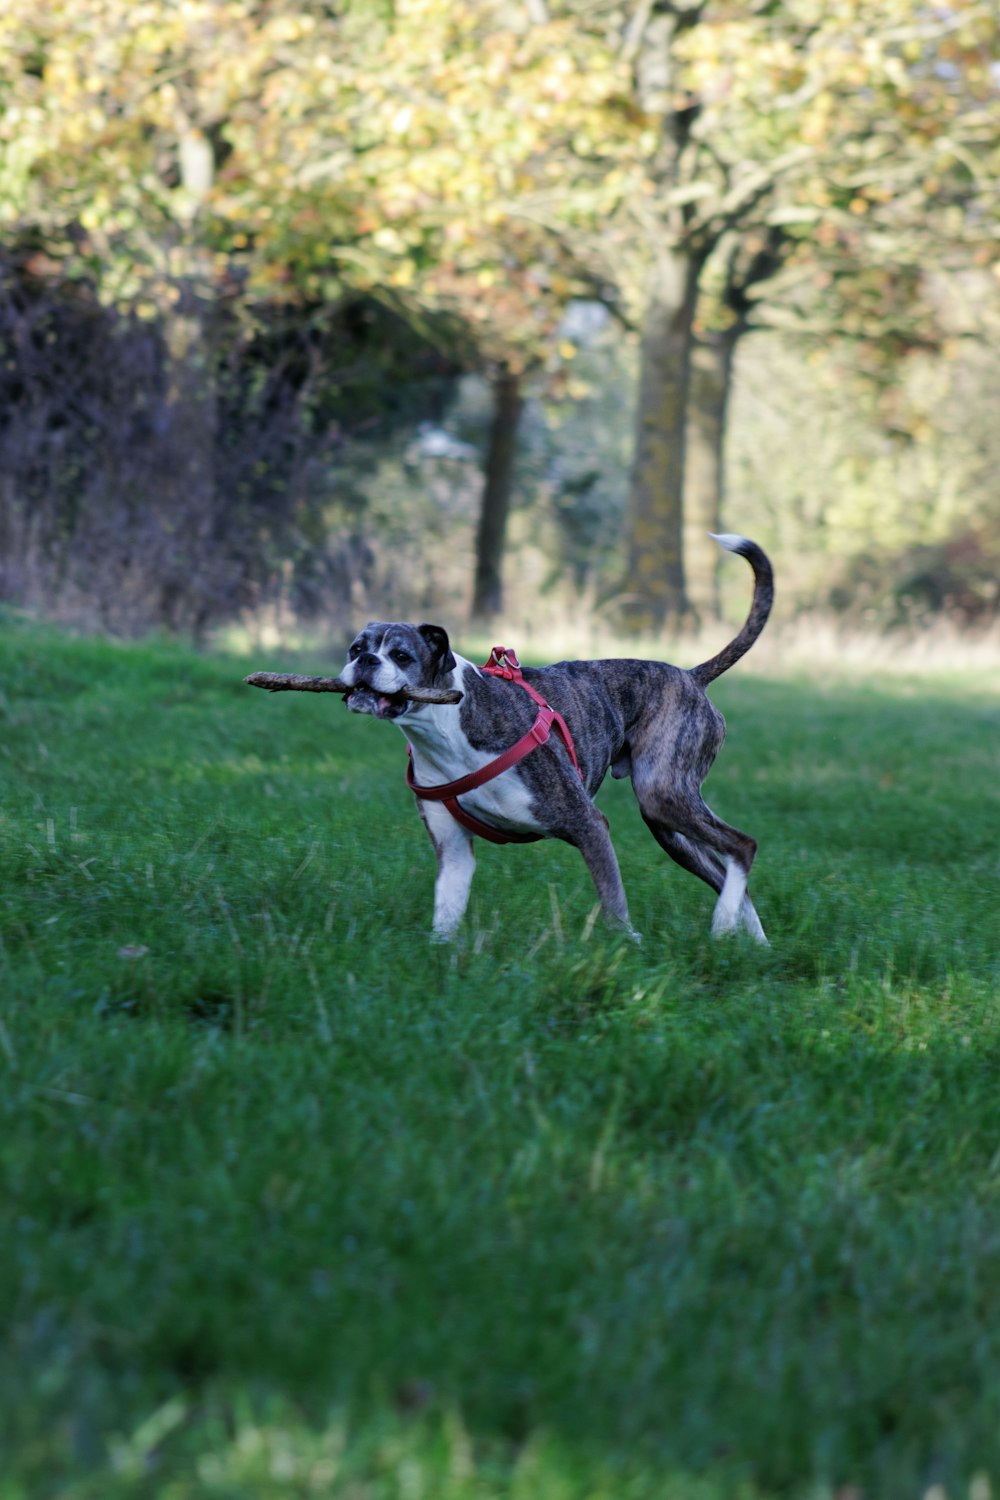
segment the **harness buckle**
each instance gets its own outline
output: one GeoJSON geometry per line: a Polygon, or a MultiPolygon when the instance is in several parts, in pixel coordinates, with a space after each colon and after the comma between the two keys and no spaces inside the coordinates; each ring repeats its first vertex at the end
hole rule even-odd
{"type": "Polygon", "coordinates": [[[515,650],[501,646],[495,646],[492,650],[485,669],[492,674],[500,676],[508,680],[515,680],[521,676],[521,666],[515,650]]]}
{"type": "Polygon", "coordinates": [[[536,744],[540,746],[546,743],[550,735],[554,712],[550,705],[546,703],[540,705],[538,713],[530,729],[530,733],[536,744]]]}

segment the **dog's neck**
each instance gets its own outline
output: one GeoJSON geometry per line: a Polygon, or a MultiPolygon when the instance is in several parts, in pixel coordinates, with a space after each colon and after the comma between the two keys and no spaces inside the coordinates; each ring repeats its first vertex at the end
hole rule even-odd
{"type": "MultiPolygon", "coordinates": [[[[460,705],[440,704],[425,704],[418,711],[406,715],[398,721],[398,727],[412,747],[417,770],[424,768],[447,779],[461,773],[453,768],[457,765],[470,770],[470,747],[460,720],[460,705]]],[[[472,692],[482,675],[474,663],[455,653],[455,668],[439,685],[459,689],[465,696],[472,692]]],[[[471,752],[473,762],[479,758],[475,752],[471,752]]]]}

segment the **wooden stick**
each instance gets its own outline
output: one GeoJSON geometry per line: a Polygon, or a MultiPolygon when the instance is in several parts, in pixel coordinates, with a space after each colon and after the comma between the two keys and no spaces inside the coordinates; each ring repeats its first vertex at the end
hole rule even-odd
{"type": "Polygon", "coordinates": [[[346,693],[350,691],[348,685],[338,678],[328,677],[316,677],[266,672],[258,672],[247,676],[244,680],[246,684],[271,691],[297,690],[301,691],[346,693]]]}
{"type": "MultiPolygon", "coordinates": [[[[349,694],[354,688],[336,677],[318,677],[279,673],[257,672],[244,678],[246,684],[273,692],[287,690],[349,694]]],[[[455,704],[461,701],[463,695],[460,691],[406,686],[401,690],[404,697],[415,702],[439,704],[455,704]]]]}

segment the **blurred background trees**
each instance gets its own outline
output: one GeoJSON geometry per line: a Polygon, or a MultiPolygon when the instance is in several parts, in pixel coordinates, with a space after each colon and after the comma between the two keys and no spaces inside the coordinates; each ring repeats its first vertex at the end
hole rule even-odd
{"type": "Polygon", "coordinates": [[[893,0],[342,0],[342,4],[217,0],[7,0],[0,22],[6,68],[0,95],[0,598],[125,632],[162,625],[199,634],[224,619],[349,621],[366,610],[492,615],[545,596],[564,608],[612,609],[635,629],[710,617],[720,606],[707,529],[749,530],[777,552],[788,596],[889,621],[938,610],[975,622],[998,611],[996,327],[1000,314],[1000,23],[990,2],[893,0]]]}

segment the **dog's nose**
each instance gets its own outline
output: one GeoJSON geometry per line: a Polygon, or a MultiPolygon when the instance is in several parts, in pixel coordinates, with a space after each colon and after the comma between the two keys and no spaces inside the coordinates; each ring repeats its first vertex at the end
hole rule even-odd
{"type": "Polygon", "coordinates": [[[378,668],[380,664],[378,656],[371,652],[362,652],[355,660],[356,666],[361,669],[366,671],[378,668]]]}

